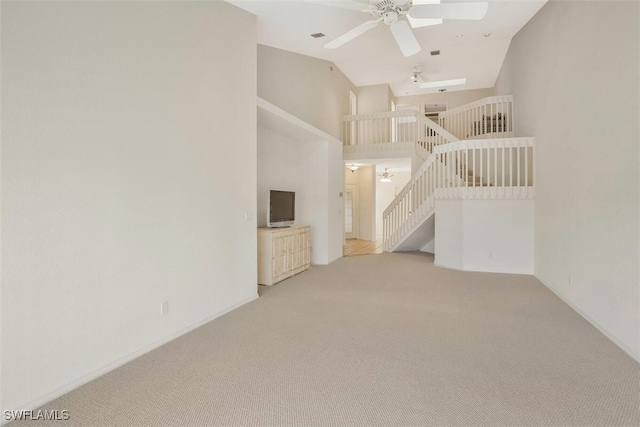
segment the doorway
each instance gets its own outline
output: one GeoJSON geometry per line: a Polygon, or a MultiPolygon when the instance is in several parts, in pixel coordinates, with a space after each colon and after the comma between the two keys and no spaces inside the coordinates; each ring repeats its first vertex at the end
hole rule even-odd
{"type": "Polygon", "coordinates": [[[346,184],[345,187],[344,197],[345,227],[345,239],[357,239],[359,235],[358,224],[359,211],[358,200],[358,186],[355,184],[346,184]]]}

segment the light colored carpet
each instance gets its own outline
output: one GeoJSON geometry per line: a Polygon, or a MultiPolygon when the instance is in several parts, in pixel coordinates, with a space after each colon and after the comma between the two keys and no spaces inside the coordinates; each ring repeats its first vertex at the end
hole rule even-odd
{"type": "Polygon", "coordinates": [[[436,268],[429,254],[410,253],[373,255],[344,258],[328,266],[319,266],[269,288],[261,287],[260,298],[44,406],[48,409],[69,410],[70,421],[15,423],[11,427],[26,425],[129,426],[191,425],[196,426],[500,426],[636,426],[640,425],[640,366],[531,276],[468,273],[436,268]]]}

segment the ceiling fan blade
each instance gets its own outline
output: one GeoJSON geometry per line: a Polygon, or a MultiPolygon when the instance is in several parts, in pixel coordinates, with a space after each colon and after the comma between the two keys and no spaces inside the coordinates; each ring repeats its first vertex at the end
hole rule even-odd
{"type": "Polygon", "coordinates": [[[479,20],[484,18],[488,9],[488,2],[464,2],[462,3],[430,4],[420,5],[415,5],[410,9],[408,13],[412,18],[421,19],[425,18],[432,19],[473,20],[479,20]]]}
{"type": "Polygon", "coordinates": [[[407,18],[412,28],[420,28],[428,26],[438,25],[443,23],[443,19],[415,19],[408,15],[407,14],[407,18]]]}
{"type": "Polygon", "coordinates": [[[355,1],[345,0],[305,0],[305,2],[315,4],[334,7],[353,10],[362,11],[368,11],[376,8],[368,4],[355,1]]]}
{"type": "Polygon", "coordinates": [[[390,26],[391,31],[404,56],[408,57],[420,52],[421,48],[411,29],[410,25],[405,20],[401,20],[390,26]]]}
{"type": "Polygon", "coordinates": [[[341,46],[369,30],[377,26],[377,25],[382,19],[367,21],[364,23],[324,45],[325,48],[332,49],[337,48],[341,46]]]}

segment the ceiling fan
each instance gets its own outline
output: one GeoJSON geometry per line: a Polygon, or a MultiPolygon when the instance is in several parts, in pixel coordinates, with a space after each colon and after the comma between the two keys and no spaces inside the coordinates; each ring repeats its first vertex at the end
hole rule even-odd
{"type": "Polygon", "coordinates": [[[329,42],[324,47],[330,49],[337,48],[377,26],[382,21],[389,27],[400,49],[405,57],[411,56],[419,52],[421,48],[411,28],[441,23],[443,19],[468,20],[478,20],[484,17],[488,8],[488,2],[469,2],[440,4],[440,0],[370,0],[370,4],[349,0],[306,0],[306,2],[360,11],[369,13],[374,19],[365,22],[357,27],[329,42]]]}
{"type": "Polygon", "coordinates": [[[379,181],[382,182],[391,182],[391,179],[390,179],[393,175],[388,172],[387,168],[386,167],[383,173],[378,175],[379,176],[383,178],[379,181]]]}
{"type": "Polygon", "coordinates": [[[414,65],[412,69],[412,73],[410,78],[413,83],[419,83],[424,81],[422,74],[423,70],[422,65],[418,64],[414,65]]]}

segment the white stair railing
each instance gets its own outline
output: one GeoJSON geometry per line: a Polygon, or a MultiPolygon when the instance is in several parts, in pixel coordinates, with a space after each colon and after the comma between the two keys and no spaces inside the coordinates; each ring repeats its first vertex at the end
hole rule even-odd
{"type": "Polygon", "coordinates": [[[483,198],[534,198],[534,138],[506,138],[500,139],[458,141],[434,147],[433,153],[417,171],[383,213],[383,251],[392,251],[434,212],[436,199],[483,198]]]}
{"type": "Polygon", "coordinates": [[[345,154],[355,154],[365,152],[381,152],[414,151],[418,158],[425,160],[429,154],[424,143],[420,144],[419,141],[425,139],[420,137],[425,132],[419,119],[418,112],[404,110],[378,113],[343,116],[343,141],[345,154]]]}
{"type": "Polygon", "coordinates": [[[417,141],[420,133],[420,129],[419,122],[417,118],[418,111],[403,110],[405,111],[395,111],[367,114],[363,114],[343,116],[343,141],[345,146],[380,144],[390,143],[413,142],[417,141]]]}
{"type": "Polygon", "coordinates": [[[427,117],[421,116],[420,120],[421,122],[421,127],[425,130],[421,135],[419,143],[432,154],[434,147],[450,143],[460,140],[459,139],[434,121],[427,117]]]}
{"type": "Polygon", "coordinates": [[[469,104],[440,113],[438,117],[438,124],[460,139],[483,138],[506,138],[514,136],[514,119],[513,96],[510,95],[485,98],[469,104]]]}
{"type": "Polygon", "coordinates": [[[370,114],[343,116],[343,132],[344,152],[351,154],[362,152],[398,151],[396,150],[411,151],[415,148],[418,157],[425,161],[436,146],[458,141],[456,137],[432,120],[421,115],[416,111],[409,111],[405,110],[370,114]]]}
{"type": "Polygon", "coordinates": [[[427,218],[431,215],[435,207],[435,197],[434,197],[436,177],[435,156],[430,156],[416,172],[405,186],[385,210],[383,214],[383,251],[391,251],[398,244],[427,218]]]}
{"type": "Polygon", "coordinates": [[[434,151],[438,167],[436,179],[436,197],[440,199],[451,198],[530,198],[534,196],[534,137],[525,137],[523,138],[508,138],[484,140],[467,140],[455,142],[447,145],[436,147],[434,151]]]}

